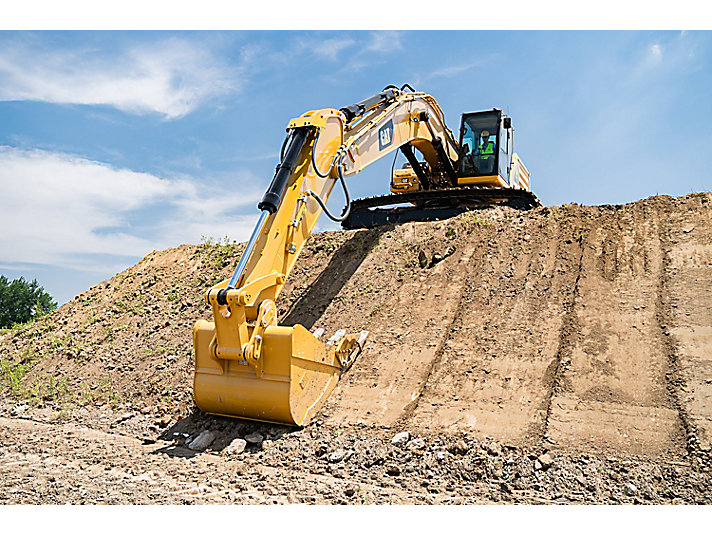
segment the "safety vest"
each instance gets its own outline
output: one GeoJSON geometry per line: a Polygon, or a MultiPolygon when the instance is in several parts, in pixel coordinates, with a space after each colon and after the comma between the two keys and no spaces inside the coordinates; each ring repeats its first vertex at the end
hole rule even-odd
{"type": "Polygon", "coordinates": [[[479,156],[483,159],[489,159],[489,155],[494,155],[494,142],[490,140],[485,146],[482,142],[479,147],[479,156]]]}

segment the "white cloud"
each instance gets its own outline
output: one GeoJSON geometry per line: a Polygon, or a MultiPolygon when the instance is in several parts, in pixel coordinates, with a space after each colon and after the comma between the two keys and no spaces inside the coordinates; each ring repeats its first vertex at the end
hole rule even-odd
{"type": "Polygon", "coordinates": [[[0,187],[3,193],[0,205],[0,263],[7,265],[43,264],[69,268],[102,271],[114,267],[118,257],[140,257],[153,250],[200,240],[201,235],[216,237],[227,235],[234,239],[243,240],[249,235],[254,217],[236,215],[235,210],[257,201],[258,191],[235,188],[230,192],[210,188],[187,177],[172,179],[160,178],[150,174],[121,169],[73,155],[37,150],[26,150],[0,146],[0,187]],[[151,210],[149,215],[136,216],[136,210],[151,210]],[[147,218],[153,221],[148,225],[137,222],[147,218]]]}
{"type": "Polygon", "coordinates": [[[704,36],[694,32],[689,34],[670,35],[645,45],[641,50],[636,62],[623,76],[628,83],[641,84],[649,84],[655,80],[663,80],[684,75],[692,69],[707,68],[704,59],[698,58],[695,53],[701,43],[704,43],[704,36]]]}
{"type": "Polygon", "coordinates": [[[6,41],[0,52],[0,100],[30,100],[66,104],[108,105],[134,114],[159,113],[170,119],[181,117],[189,113],[207,99],[239,89],[238,72],[225,66],[206,48],[198,43],[173,38],[160,42],[135,46],[115,55],[102,55],[93,50],[52,50],[37,46],[31,47],[21,43],[10,44],[6,41]]]}
{"type": "Polygon", "coordinates": [[[477,67],[481,67],[492,62],[492,60],[498,57],[497,54],[489,54],[484,57],[472,62],[449,66],[433,71],[430,75],[425,77],[425,79],[440,77],[449,77],[456,76],[477,67]]]}
{"type": "Polygon", "coordinates": [[[328,83],[337,84],[352,83],[354,78],[360,76],[363,70],[386,63],[388,54],[403,50],[403,32],[397,31],[372,31],[358,39],[356,50],[346,60],[338,71],[324,74],[321,79],[328,83]]]}
{"type": "Polygon", "coordinates": [[[307,48],[308,51],[320,57],[333,61],[337,59],[340,52],[354,45],[355,41],[349,38],[342,38],[336,37],[319,41],[311,42],[307,48]]]}
{"type": "Polygon", "coordinates": [[[370,40],[366,45],[365,49],[370,52],[385,53],[399,50],[403,48],[402,40],[402,32],[396,31],[375,31],[370,34],[370,40]]]}

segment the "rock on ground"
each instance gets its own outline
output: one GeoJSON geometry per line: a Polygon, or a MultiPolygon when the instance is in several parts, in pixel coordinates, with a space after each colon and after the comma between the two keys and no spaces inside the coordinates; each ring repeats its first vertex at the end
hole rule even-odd
{"type": "Polygon", "coordinates": [[[236,438],[223,450],[223,454],[230,455],[238,455],[242,453],[246,449],[247,443],[246,439],[236,438]]]}
{"type": "Polygon", "coordinates": [[[400,447],[406,445],[410,438],[410,434],[406,431],[397,433],[391,440],[392,445],[398,446],[400,447]]]}
{"type": "Polygon", "coordinates": [[[252,445],[257,445],[261,444],[264,440],[264,436],[258,432],[254,432],[247,435],[245,437],[246,442],[252,445]]]}
{"type": "Polygon", "coordinates": [[[208,430],[204,430],[195,438],[188,444],[188,448],[195,451],[203,451],[212,444],[216,437],[215,433],[208,430]]]}

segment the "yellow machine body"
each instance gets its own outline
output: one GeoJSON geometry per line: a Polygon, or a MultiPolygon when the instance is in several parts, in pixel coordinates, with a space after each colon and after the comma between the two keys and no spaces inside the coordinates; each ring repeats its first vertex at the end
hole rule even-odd
{"type": "Polygon", "coordinates": [[[408,164],[402,169],[398,169],[394,170],[390,186],[390,191],[393,193],[400,193],[420,190],[421,187],[415,172],[409,164],[408,164]]]}
{"type": "MultiPolygon", "coordinates": [[[[451,171],[459,156],[459,147],[445,121],[443,112],[431,95],[387,88],[382,93],[347,108],[310,111],[290,121],[287,127],[288,136],[282,149],[281,160],[269,189],[259,204],[262,214],[231,279],[224,280],[206,292],[205,301],[212,309],[213,321],[199,320],[194,327],[195,368],[194,395],[196,405],[205,412],[256,420],[303,426],[317,413],[363,346],[368,332],[347,335],[341,329],[325,342],[320,339],[321,332],[311,333],[301,326],[287,327],[279,325],[275,301],[316,223],[336,183],[340,181],[347,195],[344,177],[352,176],[374,161],[398,149],[407,150],[413,162],[412,149],[417,149],[425,160],[418,169],[439,170],[431,173],[430,187],[450,187],[441,168],[446,161],[451,171]]],[[[395,172],[392,191],[409,193],[423,189],[412,167],[395,172]]]]}

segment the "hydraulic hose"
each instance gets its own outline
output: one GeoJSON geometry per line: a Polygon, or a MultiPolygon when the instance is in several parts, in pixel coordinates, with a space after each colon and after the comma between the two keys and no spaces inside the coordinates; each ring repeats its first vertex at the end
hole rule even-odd
{"type": "MultiPolygon", "coordinates": [[[[332,220],[336,222],[342,222],[346,220],[350,214],[351,204],[350,197],[343,174],[342,167],[342,160],[345,154],[343,151],[338,158],[338,170],[339,180],[342,186],[345,196],[345,206],[340,217],[333,215],[328,209],[324,201],[320,198],[318,194],[311,190],[307,191],[307,194],[313,197],[320,206],[325,214],[332,220]]],[[[337,160],[335,156],[334,161],[337,160]]]]}
{"type": "Polygon", "coordinates": [[[339,154],[337,153],[334,157],[327,172],[323,174],[319,171],[315,161],[315,149],[317,145],[319,137],[320,131],[318,128],[314,140],[312,147],[311,156],[311,160],[313,168],[315,172],[318,176],[322,178],[326,178],[330,175],[332,171],[339,154]]]}
{"type": "Polygon", "coordinates": [[[406,88],[410,90],[411,92],[415,92],[415,90],[409,83],[405,83],[399,88],[395,84],[390,84],[385,87],[384,87],[383,91],[386,91],[390,89],[394,89],[400,92],[403,92],[406,88]]]}
{"type": "Polygon", "coordinates": [[[285,138],[281,147],[280,154],[280,163],[284,160],[285,154],[285,150],[288,143],[292,137],[294,132],[292,129],[285,138]]]}

